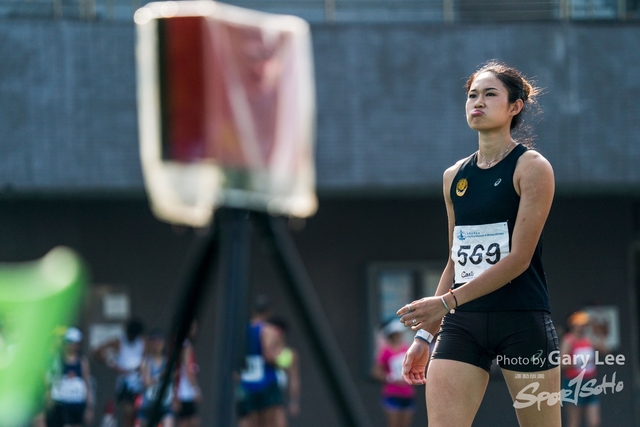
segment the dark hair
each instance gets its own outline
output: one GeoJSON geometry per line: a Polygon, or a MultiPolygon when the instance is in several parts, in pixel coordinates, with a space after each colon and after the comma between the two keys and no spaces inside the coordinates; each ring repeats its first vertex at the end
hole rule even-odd
{"type": "Polygon", "coordinates": [[[147,336],[150,339],[164,339],[165,337],[164,332],[161,330],[163,329],[155,328],[151,330],[150,330],[147,336]]]}
{"type": "Polygon", "coordinates": [[[522,109],[512,120],[510,126],[511,132],[516,131],[517,134],[523,138],[525,142],[530,144],[532,140],[530,126],[522,124],[524,123],[523,115],[533,109],[533,115],[537,115],[541,111],[536,97],[541,94],[541,89],[535,86],[535,82],[525,77],[519,70],[504,63],[494,60],[490,60],[485,63],[467,79],[465,86],[466,93],[468,93],[475,78],[482,73],[487,72],[493,73],[503,84],[506,88],[509,95],[508,99],[509,103],[513,103],[520,99],[522,100],[524,105],[522,109]]]}
{"type": "Polygon", "coordinates": [[[144,323],[140,319],[136,318],[131,318],[128,322],[126,326],[126,333],[128,341],[132,341],[142,334],[144,331],[144,323]]]}
{"type": "Polygon", "coordinates": [[[253,311],[258,314],[267,314],[271,309],[271,304],[270,299],[265,294],[260,294],[255,297],[253,304],[253,311]]]}
{"type": "Polygon", "coordinates": [[[275,326],[280,329],[281,329],[286,335],[289,329],[289,325],[288,321],[284,318],[280,316],[272,316],[266,321],[269,323],[275,326]]]}

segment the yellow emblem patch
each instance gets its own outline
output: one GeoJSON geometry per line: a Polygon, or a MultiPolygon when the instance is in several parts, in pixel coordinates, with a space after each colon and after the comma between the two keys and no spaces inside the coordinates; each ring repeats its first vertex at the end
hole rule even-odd
{"type": "Polygon", "coordinates": [[[456,187],[456,195],[460,197],[462,197],[465,193],[468,187],[468,182],[466,178],[462,178],[457,182],[456,187]]]}

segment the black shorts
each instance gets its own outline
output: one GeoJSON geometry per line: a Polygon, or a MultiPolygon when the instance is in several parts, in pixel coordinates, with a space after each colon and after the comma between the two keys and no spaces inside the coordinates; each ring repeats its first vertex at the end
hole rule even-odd
{"type": "Polygon", "coordinates": [[[467,312],[458,310],[453,314],[447,314],[443,319],[431,359],[443,359],[454,360],[471,364],[489,372],[494,358],[501,368],[522,372],[536,372],[550,369],[557,366],[549,360],[550,353],[559,350],[558,338],[549,313],[544,311],[467,312]]]}
{"type": "Polygon", "coordinates": [[[136,400],[141,393],[123,387],[116,391],[116,401],[120,403],[120,402],[124,402],[134,404],[136,400]]]}
{"type": "MultiPolygon", "coordinates": [[[[146,406],[142,406],[138,412],[139,418],[143,420],[148,420],[150,417],[154,408],[153,409],[153,404],[146,406]]],[[[163,418],[168,415],[172,415],[172,407],[164,405],[166,406],[161,406],[160,416],[163,418]]]]}
{"type": "Polygon", "coordinates": [[[47,426],[52,427],[62,427],[65,425],[84,425],[84,414],[86,407],[86,403],[69,403],[55,402],[53,406],[47,415],[47,426]]]}
{"type": "Polygon", "coordinates": [[[181,401],[180,409],[176,415],[180,419],[185,418],[189,418],[197,415],[198,411],[198,404],[194,401],[181,401]]]}
{"type": "Polygon", "coordinates": [[[273,406],[284,405],[284,396],[277,382],[273,383],[268,385],[264,389],[257,391],[250,391],[244,390],[240,385],[240,390],[238,394],[237,413],[239,417],[243,417],[255,412],[259,412],[273,406]]]}

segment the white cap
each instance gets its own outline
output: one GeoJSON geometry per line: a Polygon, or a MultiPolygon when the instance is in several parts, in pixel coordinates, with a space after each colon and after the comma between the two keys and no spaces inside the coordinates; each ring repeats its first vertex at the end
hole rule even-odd
{"type": "Polygon", "coordinates": [[[394,333],[401,333],[407,330],[407,328],[398,320],[391,320],[383,329],[383,331],[386,336],[389,336],[394,333]]]}
{"type": "Polygon", "coordinates": [[[83,334],[80,330],[74,327],[70,327],[66,331],[64,339],[69,342],[78,343],[82,341],[83,334]]]}

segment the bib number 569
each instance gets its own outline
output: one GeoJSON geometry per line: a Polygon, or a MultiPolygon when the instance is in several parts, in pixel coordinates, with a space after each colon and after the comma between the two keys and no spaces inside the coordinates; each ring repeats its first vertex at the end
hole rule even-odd
{"type": "Polygon", "coordinates": [[[496,243],[492,243],[487,247],[486,252],[484,246],[481,244],[476,244],[472,251],[471,245],[460,245],[457,253],[458,257],[458,262],[461,266],[465,266],[469,262],[475,265],[479,265],[483,260],[492,265],[496,264],[501,258],[500,244],[496,243]]]}

